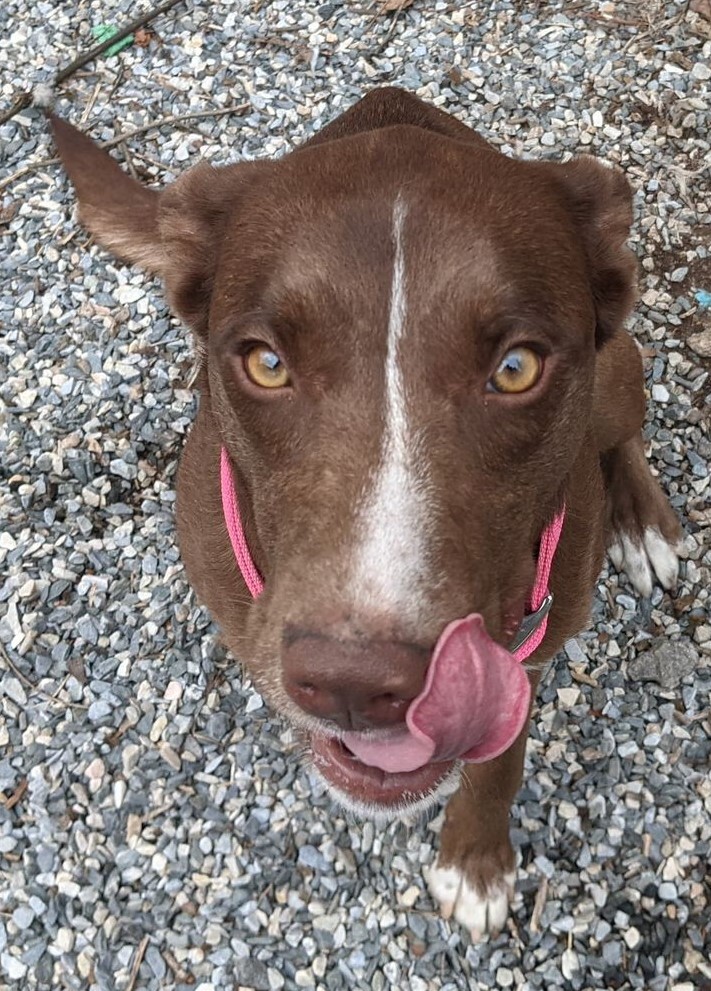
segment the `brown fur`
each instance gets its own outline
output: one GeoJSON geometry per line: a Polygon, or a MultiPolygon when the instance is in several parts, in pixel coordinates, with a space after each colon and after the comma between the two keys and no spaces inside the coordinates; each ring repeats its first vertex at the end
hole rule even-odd
{"type": "MultiPolygon", "coordinates": [[[[163,274],[172,306],[201,341],[200,408],[180,465],[177,527],[189,579],[263,692],[291,719],[304,716],[285,684],[284,664],[301,665],[288,631],[300,630],[330,687],[348,697],[334,717],[343,716],[358,691],[376,691],[381,663],[397,674],[408,664],[407,699],[418,693],[426,668],[412,659],[429,655],[443,627],[454,618],[478,610],[493,637],[505,642],[507,613],[524,600],[533,580],[537,539],[554,512],[565,501],[568,515],[551,580],[555,601],[545,638],[532,661],[548,659],[588,621],[592,593],[612,526],[637,531],[656,524],[671,540],[678,528],[644,461],[639,433],[645,409],[637,348],[620,328],[634,300],[634,258],[625,244],[631,220],[631,192],[624,177],[585,157],[564,165],[508,160],[461,123],[396,89],[374,91],[300,149],[282,159],[217,169],[201,164],[161,193],[144,190],[67,123],[53,121],[59,151],[79,196],[83,218],[98,239],[127,259],[163,274]],[[401,191],[408,200],[408,347],[403,359],[412,388],[414,424],[431,459],[437,586],[417,619],[385,614],[352,615],[339,554],[352,538],[358,494],[377,463],[382,425],[383,368],[393,253],[390,224],[393,201],[401,191]],[[265,593],[253,604],[237,569],[220,509],[219,452],[223,444],[232,456],[248,542],[266,581],[265,593]],[[532,392],[509,397],[486,391],[486,381],[506,348],[524,340],[545,353],[545,376],[532,392]],[[260,394],[243,379],[239,349],[254,338],[279,347],[296,376],[295,388],[277,396],[260,394]]],[[[439,863],[460,866],[472,886],[483,890],[514,863],[508,836],[508,812],[521,778],[525,735],[496,761],[466,770],[467,783],[450,803],[439,863]]]]}

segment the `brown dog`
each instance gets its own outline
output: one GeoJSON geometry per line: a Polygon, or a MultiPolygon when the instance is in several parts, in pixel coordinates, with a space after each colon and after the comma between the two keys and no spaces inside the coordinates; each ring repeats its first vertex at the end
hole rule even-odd
{"type": "Polygon", "coordinates": [[[430,891],[476,936],[499,929],[505,921],[515,861],[508,828],[510,806],[521,780],[530,692],[539,668],[588,621],[592,592],[607,543],[641,594],[650,594],[653,571],[666,588],[676,580],[679,525],[645,462],[640,432],[645,408],[639,351],[621,328],[634,300],[635,260],[625,244],[631,220],[631,193],[624,177],[586,157],[564,164],[509,160],[458,121],[395,88],[372,92],[301,148],[278,161],[196,167],[162,192],[142,188],[86,137],[64,122],[53,120],[59,152],[77,191],[83,220],[99,240],[121,257],[163,277],[172,308],[193,329],[199,348],[200,411],[182,458],[178,487],[178,534],[189,579],[265,696],[312,740],[316,767],[345,805],[382,816],[417,809],[451,792],[438,861],[429,874],[430,891]],[[551,522],[565,516],[549,582],[554,601],[547,624],[530,591],[540,582],[551,522]],[[542,639],[523,668],[511,645],[537,626],[542,639]]]}

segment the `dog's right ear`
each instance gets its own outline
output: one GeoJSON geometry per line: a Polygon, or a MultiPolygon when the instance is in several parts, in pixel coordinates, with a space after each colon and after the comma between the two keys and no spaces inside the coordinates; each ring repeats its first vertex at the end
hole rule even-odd
{"type": "Polygon", "coordinates": [[[102,245],[109,249],[119,258],[153,273],[163,274],[165,263],[164,251],[158,227],[158,211],[161,192],[145,187],[121,170],[118,164],[89,137],[65,121],[50,114],[51,126],[59,155],[78,196],[80,219],[102,245]]]}
{"type": "Polygon", "coordinates": [[[100,243],[121,259],[162,277],[171,307],[197,334],[205,335],[218,244],[221,238],[222,225],[242,185],[242,170],[249,171],[253,163],[216,169],[205,163],[199,164],[162,191],[146,187],[126,174],[110,156],[85,134],[53,115],[49,115],[59,155],[77,193],[80,219],[100,243]]]}

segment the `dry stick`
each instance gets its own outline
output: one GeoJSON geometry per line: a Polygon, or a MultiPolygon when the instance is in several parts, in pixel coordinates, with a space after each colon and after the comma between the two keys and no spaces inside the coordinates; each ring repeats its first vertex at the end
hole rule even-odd
{"type": "Polygon", "coordinates": [[[576,12],[577,16],[586,19],[591,19],[602,25],[642,28],[642,21],[602,14],[598,12],[581,10],[576,12]]]}
{"type": "Polygon", "coordinates": [[[549,883],[547,878],[544,876],[541,881],[536,897],[530,923],[530,928],[534,933],[540,931],[540,927],[541,917],[546,903],[549,883]]]}
{"type": "Polygon", "coordinates": [[[179,170],[165,164],[145,154],[145,153],[134,148],[132,152],[133,157],[138,159],[158,170],[158,172],[166,172],[176,176],[180,174],[179,170]]]}
{"type": "MultiPolygon", "coordinates": [[[[74,72],[99,56],[132,33],[158,16],[166,12],[176,5],[181,0],[167,0],[163,4],[147,12],[124,27],[107,39],[78,57],[56,74],[52,83],[55,87],[71,76],[74,72]]],[[[31,92],[22,92],[17,98],[11,107],[0,114],[0,124],[5,123],[18,113],[32,104],[33,97],[31,92]]]]}
{"type": "Polygon", "coordinates": [[[0,661],[4,662],[8,667],[28,688],[48,701],[66,707],[84,710],[89,708],[84,704],[73,702],[67,702],[52,695],[40,688],[23,673],[13,662],[2,644],[0,644],[0,661]]]}
{"type": "Polygon", "coordinates": [[[32,163],[23,167],[4,179],[0,180],[0,191],[25,176],[41,169],[46,166],[59,163],[59,158],[55,158],[45,159],[38,162],[32,163]]]}
{"type": "Polygon", "coordinates": [[[135,956],[130,975],[129,982],[126,988],[126,991],[133,991],[138,974],[139,969],[149,941],[149,936],[145,935],[139,945],[135,956]]]}
{"type": "Polygon", "coordinates": [[[0,657],[7,665],[17,678],[33,691],[41,691],[36,684],[29,679],[21,670],[17,668],[6,652],[4,646],[0,645],[0,657]]]}
{"type": "Polygon", "coordinates": [[[163,950],[163,956],[166,962],[175,975],[177,981],[190,984],[194,983],[194,979],[192,975],[185,971],[172,953],[167,948],[163,950]]]}
{"type": "Polygon", "coordinates": [[[246,103],[231,106],[224,109],[193,112],[192,113],[171,115],[133,129],[99,145],[104,149],[109,149],[136,136],[166,124],[179,123],[187,120],[213,117],[217,118],[228,114],[244,112],[251,105],[246,103]]]}
{"type": "Polygon", "coordinates": [[[124,141],[118,146],[130,174],[135,182],[139,182],[139,180],[133,161],[131,153],[124,141]]]}
{"type": "Polygon", "coordinates": [[[21,799],[26,791],[28,786],[28,782],[27,778],[23,778],[8,799],[0,795],[0,804],[8,811],[12,809],[21,799]]]}
{"type": "MultiPolygon", "coordinates": [[[[193,119],[215,118],[231,114],[243,113],[251,104],[237,104],[222,109],[167,116],[151,122],[121,134],[99,146],[104,149],[110,149],[136,136],[167,124],[178,123],[193,119]]],[[[0,180],[0,191],[25,176],[46,166],[60,163],[59,158],[55,157],[27,165],[4,179],[0,180]]]]}
{"type": "Polygon", "coordinates": [[[96,100],[100,92],[102,85],[99,81],[95,86],[86,108],[83,112],[79,122],[80,126],[84,126],[89,118],[93,109],[96,100]]]}

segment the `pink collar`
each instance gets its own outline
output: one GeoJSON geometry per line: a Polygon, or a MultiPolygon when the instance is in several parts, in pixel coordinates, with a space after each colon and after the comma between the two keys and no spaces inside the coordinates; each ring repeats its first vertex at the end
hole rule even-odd
{"type": "MultiPolygon", "coordinates": [[[[541,536],[535,583],[530,598],[530,610],[525,616],[509,649],[517,661],[524,661],[539,647],[545,635],[548,616],[553,600],[548,585],[553,560],[562,531],[565,515],[564,507],[546,528],[541,536]]],[[[224,446],[221,450],[220,472],[222,504],[225,522],[238,566],[247,587],[253,598],[257,598],[264,589],[264,581],[251,556],[242,525],[230,458],[224,446]]]]}

